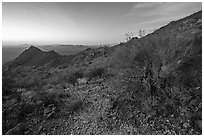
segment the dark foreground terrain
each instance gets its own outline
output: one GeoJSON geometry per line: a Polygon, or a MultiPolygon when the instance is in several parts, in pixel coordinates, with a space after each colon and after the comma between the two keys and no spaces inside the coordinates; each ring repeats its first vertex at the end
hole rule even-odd
{"type": "Polygon", "coordinates": [[[33,46],[23,52],[14,60],[8,63],[3,66],[2,87],[2,103],[2,134],[25,134],[29,135],[38,134],[107,134],[174,134],[182,134],[189,135],[202,134],[202,12],[200,11],[185,18],[172,22],[150,34],[140,38],[132,38],[127,42],[111,47],[102,47],[94,49],[89,48],[74,55],[67,56],[58,54],[54,51],[45,52],[33,46]]]}

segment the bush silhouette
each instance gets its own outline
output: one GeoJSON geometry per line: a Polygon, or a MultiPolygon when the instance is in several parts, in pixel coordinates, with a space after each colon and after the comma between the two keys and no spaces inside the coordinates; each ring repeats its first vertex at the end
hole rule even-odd
{"type": "Polygon", "coordinates": [[[82,100],[78,99],[73,99],[75,100],[70,100],[68,105],[67,103],[67,105],[69,110],[68,111],[72,114],[77,111],[81,108],[82,108],[82,107],[84,103],[82,100]]]}
{"type": "Polygon", "coordinates": [[[70,83],[74,85],[76,82],[77,84],[77,79],[80,78],[84,77],[83,76],[83,73],[79,71],[75,71],[77,72],[70,72],[67,77],[69,77],[67,79],[68,83],[70,83]]]}
{"type": "Polygon", "coordinates": [[[103,68],[96,68],[92,70],[90,70],[90,73],[89,71],[88,75],[90,78],[90,79],[95,77],[99,77],[100,78],[104,76],[105,74],[105,69],[103,68]]]}

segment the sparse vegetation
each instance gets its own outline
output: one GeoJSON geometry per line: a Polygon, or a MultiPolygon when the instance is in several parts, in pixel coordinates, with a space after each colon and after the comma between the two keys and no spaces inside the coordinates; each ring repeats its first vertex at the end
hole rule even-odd
{"type": "Polygon", "coordinates": [[[143,29],[139,29],[138,32],[139,37],[141,38],[145,36],[146,34],[145,30],[143,29]]]}
{"type": "Polygon", "coordinates": [[[76,82],[77,84],[77,79],[82,77],[83,75],[83,73],[79,71],[75,71],[77,72],[69,72],[68,75],[68,79],[67,79],[69,83],[73,84],[73,86],[76,82]]]}
{"type": "Polygon", "coordinates": [[[89,70],[91,71],[87,73],[89,74],[87,74],[90,78],[90,79],[98,77],[100,78],[104,76],[105,76],[106,71],[105,68],[96,68],[92,70],[89,70]]]}
{"type": "Polygon", "coordinates": [[[50,52],[44,52],[34,47],[25,51],[12,64],[3,66],[2,85],[3,102],[2,109],[2,130],[4,134],[19,125],[24,125],[22,131],[14,134],[85,134],[191,134],[201,134],[202,122],[202,44],[202,30],[198,21],[201,16],[201,11],[199,13],[169,24],[150,34],[145,36],[145,32],[141,29],[139,33],[140,39],[137,38],[133,39],[131,32],[126,35],[127,43],[122,43],[113,47],[101,47],[94,49],[88,49],[72,56],[63,56],[50,52]],[[36,59],[32,57],[35,53],[41,56],[36,59]],[[52,58],[53,55],[58,58],[52,58]]]}
{"type": "Polygon", "coordinates": [[[71,100],[69,101],[67,107],[68,105],[68,111],[72,114],[80,109],[81,109],[84,104],[85,103],[81,100],[75,99],[77,100],[71,100]]]}
{"type": "Polygon", "coordinates": [[[132,39],[134,35],[133,32],[129,32],[125,33],[125,38],[126,42],[127,42],[132,39]]]}
{"type": "MultiPolygon", "coordinates": [[[[137,52],[134,52],[137,54],[130,54],[134,51],[130,48],[120,48],[115,55],[114,59],[118,60],[113,62],[116,63],[117,70],[123,69],[118,72],[117,76],[113,83],[116,91],[117,91],[115,99],[113,101],[113,109],[117,109],[119,115],[123,120],[132,122],[132,113],[134,116],[134,120],[137,120],[136,125],[140,124],[145,121],[137,121],[139,115],[138,112],[145,114],[149,118],[155,119],[160,117],[165,118],[169,118],[173,116],[175,120],[176,119],[184,119],[179,123],[182,124],[187,123],[192,126],[197,127],[192,123],[196,123],[194,119],[189,119],[191,116],[201,112],[200,104],[202,99],[201,94],[201,90],[194,91],[196,87],[201,87],[201,77],[197,75],[199,70],[201,70],[201,61],[198,60],[202,59],[200,55],[196,55],[182,56],[180,53],[181,62],[177,64],[175,57],[171,56],[171,58],[167,57],[170,55],[159,54],[162,52],[166,52],[167,48],[158,50],[158,48],[153,46],[149,47],[149,43],[154,43],[153,39],[148,39],[148,42],[141,43],[143,47],[139,47],[140,44],[137,40],[137,45],[135,48],[137,52]],[[195,58],[197,58],[197,63],[193,63],[195,58]],[[191,108],[191,102],[193,105],[195,109],[191,108]],[[185,114],[180,111],[185,109],[185,114]],[[184,69],[186,71],[181,71],[180,68],[184,69]],[[179,67],[184,65],[185,63],[185,67],[179,67]],[[190,97],[193,100],[189,100],[190,97]]],[[[197,36],[192,39],[200,42],[200,44],[193,44],[190,46],[202,45],[200,36],[197,36]]],[[[196,52],[202,51],[198,46],[196,52]]],[[[158,36],[158,42],[154,45],[160,45],[158,36]]],[[[185,42],[186,45],[181,46],[187,46],[189,42],[185,42]]],[[[175,53],[172,50],[170,54],[175,53]]]]}

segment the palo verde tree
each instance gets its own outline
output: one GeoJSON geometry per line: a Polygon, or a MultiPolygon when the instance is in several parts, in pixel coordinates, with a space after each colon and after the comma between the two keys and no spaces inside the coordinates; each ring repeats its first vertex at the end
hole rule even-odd
{"type": "Polygon", "coordinates": [[[133,32],[129,32],[125,33],[125,38],[126,42],[127,42],[132,39],[134,35],[133,32]]]}
{"type": "Polygon", "coordinates": [[[139,38],[141,38],[145,36],[146,34],[145,30],[143,29],[139,29],[138,32],[139,38]]]}

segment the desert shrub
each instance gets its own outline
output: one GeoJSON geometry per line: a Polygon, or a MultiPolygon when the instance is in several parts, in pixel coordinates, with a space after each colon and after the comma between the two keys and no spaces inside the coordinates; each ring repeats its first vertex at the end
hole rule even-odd
{"type": "Polygon", "coordinates": [[[62,64],[60,67],[59,65],[59,69],[64,69],[68,67],[70,65],[67,63],[62,64]]]}
{"type": "Polygon", "coordinates": [[[106,72],[105,68],[96,68],[89,70],[89,71],[87,75],[90,79],[97,77],[101,78],[101,77],[105,76],[106,72]]]}
{"type": "MultiPolygon", "coordinates": [[[[117,104],[127,104],[125,105],[119,106],[116,108],[120,109],[128,107],[132,112],[136,108],[147,115],[156,115],[158,110],[163,106],[164,108],[169,107],[168,111],[166,111],[164,115],[170,113],[168,112],[173,111],[176,113],[175,107],[171,103],[174,94],[170,93],[172,85],[172,81],[174,81],[173,76],[171,75],[161,78],[159,74],[161,70],[162,62],[160,55],[155,50],[147,48],[139,47],[141,48],[137,48],[137,52],[134,52],[134,54],[130,54],[132,53],[126,49],[122,52],[123,50],[119,52],[121,54],[115,54],[120,61],[121,67],[122,71],[118,71],[118,73],[113,85],[118,92],[115,101],[122,102],[117,104]],[[165,88],[166,89],[161,89],[163,83],[165,88]],[[127,57],[124,59],[119,59],[122,57],[127,57]],[[166,87],[168,84],[168,90],[166,87]],[[170,101],[168,101],[170,97],[170,101]]],[[[127,118],[129,117],[124,115],[123,117],[127,118]]],[[[123,111],[126,112],[128,111],[123,111]]]]}
{"type": "Polygon", "coordinates": [[[43,102],[41,100],[42,96],[39,91],[35,90],[36,91],[27,91],[23,93],[21,93],[21,100],[19,102],[19,108],[20,116],[23,118],[28,114],[32,113],[32,115],[36,115],[41,113],[39,112],[40,113],[36,113],[36,110],[38,110],[38,112],[43,105],[43,102]]]}
{"type": "Polygon", "coordinates": [[[28,77],[24,79],[19,83],[19,87],[29,89],[35,88],[40,89],[45,85],[47,84],[47,81],[46,80],[42,80],[39,76],[32,76],[28,77]]]}
{"type": "Polygon", "coordinates": [[[60,72],[56,72],[56,75],[53,75],[45,81],[48,81],[46,82],[52,85],[57,85],[58,84],[65,83],[69,82],[69,77],[71,76],[72,78],[71,74],[72,76],[72,73],[76,73],[74,71],[66,72],[67,71],[64,71],[60,72]]]}
{"type": "Polygon", "coordinates": [[[41,92],[40,99],[43,103],[46,107],[47,106],[51,104],[55,104],[57,106],[60,100],[59,95],[54,92],[43,92],[42,94],[41,92]]]}
{"type": "Polygon", "coordinates": [[[181,62],[177,64],[173,61],[165,63],[165,59],[163,59],[164,55],[161,55],[160,52],[150,49],[140,47],[142,48],[137,48],[137,52],[131,55],[129,50],[128,53],[126,48],[124,52],[121,51],[112,58],[114,59],[118,59],[118,63],[117,61],[113,62],[119,64],[115,64],[117,72],[116,76],[112,83],[114,90],[116,93],[114,98],[112,101],[112,109],[117,109],[120,118],[125,119],[125,121],[132,121],[132,116],[134,116],[137,121],[140,112],[146,115],[146,117],[177,117],[182,117],[182,119],[186,120],[190,117],[192,117],[189,113],[194,114],[202,110],[198,105],[202,102],[201,95],[201,77],[199,76],[201,73],[199,63],[201,65],[200,56],[195,55],[183,58],[181,62]],[[187,112],[182,116],[181,108],[187,112]],[[121,58],[122,57],[128,57],[126,58],[121,58]]]}
{"type": "Polygon", "coordinates": [[[2,94],[3,96],[10,95],[12,93],[12,89],[16,86],[16,82],[10,77],[9,77],[5,74],[3,72],[2,79],[2,94]]]}
{"type": "Polygon", "coordinates": [[[69,106],[68,107],[68,111],[72,114],[80,109],[81,109],[84,104],[85,103],[81,100],[79,99],[75,99],[73,100],[69,100],[69,103],[65,105],[69,106]]]}
{"type": "MultiPolygon", "coordinates": [[[[127,107],[130,109],[134,109],[136,107],[141,111],[145,112],[149,111],[150,103],[152,102],[146,102],[147,100],[150,96],[150,91],[149,93],[150,87],[150,86],[148,82],[146,82],[142,81],[142,79],[143,75],[137,75],[137,73],[130,73],[134,71],[131,70],[127,70],[117,77],[116,76],[116,80],[114,80],[114,84],[113,85],[117,91],[117,96],[115,100],[119,106],[118,107],[117,105],[118,109],[123,109],[127,107]],[[125,104],[127,105],[124,105],[125,104]]],[[[123,117],[127,117],[123,114],[123,117]]],[[[123,111],[126,112],[128,111],[123,111]]]]}
{"type": "Polygon", "coordinates": [[[43,88],[44,91],[41,91],[41,92],[37,94],[37,100],[38,100],[42,101],[45,106],[47,106],[51,104],[55,104],[53,105],[58,106],[58,104],[60,104],[63,98],[69,98],[71,96],[70,93],[65,91],[63,86],[60,84],[56,85],[48,85],[43,88]]]}
{"type": "Polygon", "coordinates": [[[70,97],[71,96],[69,92],[65,92],[65,89],[64,88],[66,87],[61,84],[57,84],[59,85],[54,85],[53,88],[54,92],[55,90],[55,95],[56,93],[58,97],[59,95],[59,98],[63,98],[70,97]]]}
{"type": "MultiPolygon", "coordinates": [[[[36,91],[30,92],[32,93],[27,92],[28,94],[22,96],[21,99],[21,100],[18,105],[17,111],[14,112],[18,114],[18,117],[19,121],[22,121],[27,115],[28,114],[32,113],[32,115],[37,115],[42,114],[42,111],[43,107],[46,107],[52,104],[56,107],[59,107],[59,105],[64,97],[70,97],[70,95],[69,93],[65,93],[64,90],[56,87],[57,88],[48,89],[45,91],[40,91],[42,92],[36,91]]],[[[55,86],[57,86],[56,84],[55,86]]]]}
{"type": "Polygon", "coordinates": [[[25,117],[26,115],[34,112],[37,107],[37,105],[33,103],[29,102],[21,102],[19,105],[20,109],[19,107],[19,120],[22,121],[25,117]]]}
{"type": "Polygon", "coordinates": [[[67,78],[67,82],[73,84],[74,85],[77,81],[77,79],[83,77],[83,73],[80,71],[76,71],[72,72],[73,71],[69,72],[67,78]]]}
{"type": "Polygon", "coordinates": [[[128,45],[128,43],[125,44],[127,45],[122,46],[117,48],[114,53],[113,56],[111,63],[111,67],[112,66],[115,68],[125,68],[132,67],[133,64],[134,66],[133,61],[133,60],[137,51],[136,52],[136,48],[132,45],[128,45]]]}
{"type": "Polygon", "coordinates": [[[45,85],[47,84],[47,81],[45,80],[40,80],[39,82],[38,80],[37,88],[40,89],[45,85]]]}
{"type": "Polygon", "coordinates": [[[180,84],[181,84],[185,87],[190,88],[201,86],[201,67],[202,69],[201,64],[202,60],[201,58],[203,57],[196,55],[198,56],[189,57],[185,57],[182,61],[177,67],[175,71],[177,72],[177,79],[179,80],[180,84]]]}

